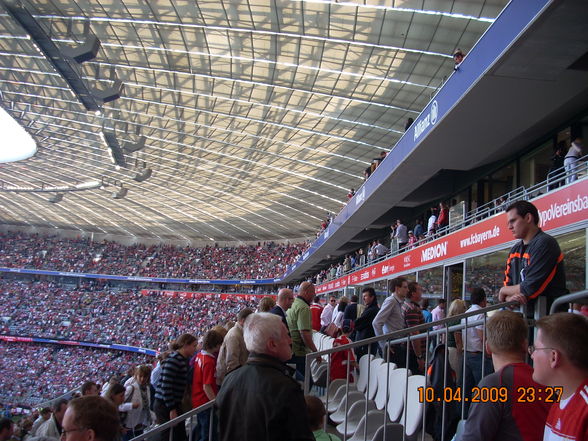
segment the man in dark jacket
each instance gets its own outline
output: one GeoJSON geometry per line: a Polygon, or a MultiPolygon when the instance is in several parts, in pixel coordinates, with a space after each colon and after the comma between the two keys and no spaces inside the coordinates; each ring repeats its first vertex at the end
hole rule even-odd
{"type": "Polygon", "coordinates": [[[244,326],[244,339],[250,354],[246,365],[229,373],[225,378],[223,385],[216,399],[219,415],[220,441],[270,441],[274,440],[293,441],[315,441],[308,420],[303,392],[299,385],[292,377],[293,371],[283,363],[292,357],[291,340],[286,329],[278,315],[267,313],[256,313],[249,316],[244,326]]]}
{"type": "MultiPolygon", "coordinates": [[[[365,339],[376,336],[372,324],[372,322],[379,311],[375,291],[372,287],[363,288],[362,295],[366,308],[362,314],[355,322],[355,341],[359,341],[365,339]]],[[[358,360],[364,355],[368,353],[368,346],[363,346],[356,349],[356,356],[358,360]]],[[[375,342],[372,346],[370,353],[374,355],[377,353],[378,346],[375,342]]]]}

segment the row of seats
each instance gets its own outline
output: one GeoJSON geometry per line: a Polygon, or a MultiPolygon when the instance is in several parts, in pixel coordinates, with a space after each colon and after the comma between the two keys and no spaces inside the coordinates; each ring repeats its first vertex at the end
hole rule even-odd
{"type": "MultiPolygon", "coordinates": [[[[408,369],[399,368],[393,363],[386,363],[383,359],[366,354],[359,361],[359,372],[354,383],[349,383],[341,379],[330,381],[323,400],[331,419],[336,425],[337,432],[351,441],[369,440],[374,441],[383,441],[385,432],[387,440],[402,439],[404,433],[407,439],[417,438],[422,426],[424,404],[419,402],[419,388],[426,386],[426,378],[421,375],[412,375],[408,369]]],[[[315,345],[321,350],[332,348],[333,338],[316,333],[314,337],[315,345]]],[[[326,381],[326,363],[313,365],[312,374],[314,381],[326,381]]]]}

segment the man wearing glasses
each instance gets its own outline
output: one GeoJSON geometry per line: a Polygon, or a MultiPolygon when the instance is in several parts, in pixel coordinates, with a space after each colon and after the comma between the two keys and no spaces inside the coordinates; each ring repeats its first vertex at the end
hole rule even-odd
{"type": "Polygon", "coordinates": [[[533,379],[537,382],[554,388],[562,388],[561,401],[552,405],[546,421],[543,441],[561,440],[572,441],[588,440],[588,320],[583,316],[570,313],[558,313],[543,317],[537,321],[536,326],[538,330],[535,345],[530,347],[534,366],[533,379]]]}
{"type": "Polygon", "coordinates": [[[97,396],[85,396],[75,399],[70,402],[63,419],[63,430],[61,434],[61,439],[65,441],[111,441],[120,436],[121,425],[118,413],[115,407],[104,398],[97,396]]]}
{"type": "Polygon", "coordinates": [[[323,328],[327,326],[331,323],[332,319],[332,317],[336,304],[336,298],[333,296],[329,296],[329,299],[322,312],[320,317],[321,323],[321,327],[323,328]]]}

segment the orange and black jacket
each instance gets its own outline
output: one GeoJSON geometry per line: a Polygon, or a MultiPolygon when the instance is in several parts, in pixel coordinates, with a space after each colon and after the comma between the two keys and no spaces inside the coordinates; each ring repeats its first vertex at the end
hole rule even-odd
{"type": "Polygon", "coordinates": [[[549,305],[556,298],[566,293],[566,283],[563,256],[557,240],[540,230],[526,246],[521,239],[512,247],[506,265],[504,285],[508,286],[520,284],[520,291],[530,299],[534,299],[541,295],[547,296],[549,305]]]}

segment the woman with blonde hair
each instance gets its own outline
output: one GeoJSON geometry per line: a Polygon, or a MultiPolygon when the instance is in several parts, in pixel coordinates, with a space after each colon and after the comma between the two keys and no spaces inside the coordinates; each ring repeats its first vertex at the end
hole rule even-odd
{"type": "MultiPolygon", "coordinates": [[[[462,380],[463,354],[463,344],[461,331],[448,331],[448,359],[451,367],[456,372],[457,382],[456,384],[461,384],[462,380]]],[[[465,301],[461,299],[454,299],[451,303],[447,313],[447,318],[465,313],[466,309],[465,301]]],[[[460,324],[460,318],[447,323],[448,327],[460,324]]]]}

